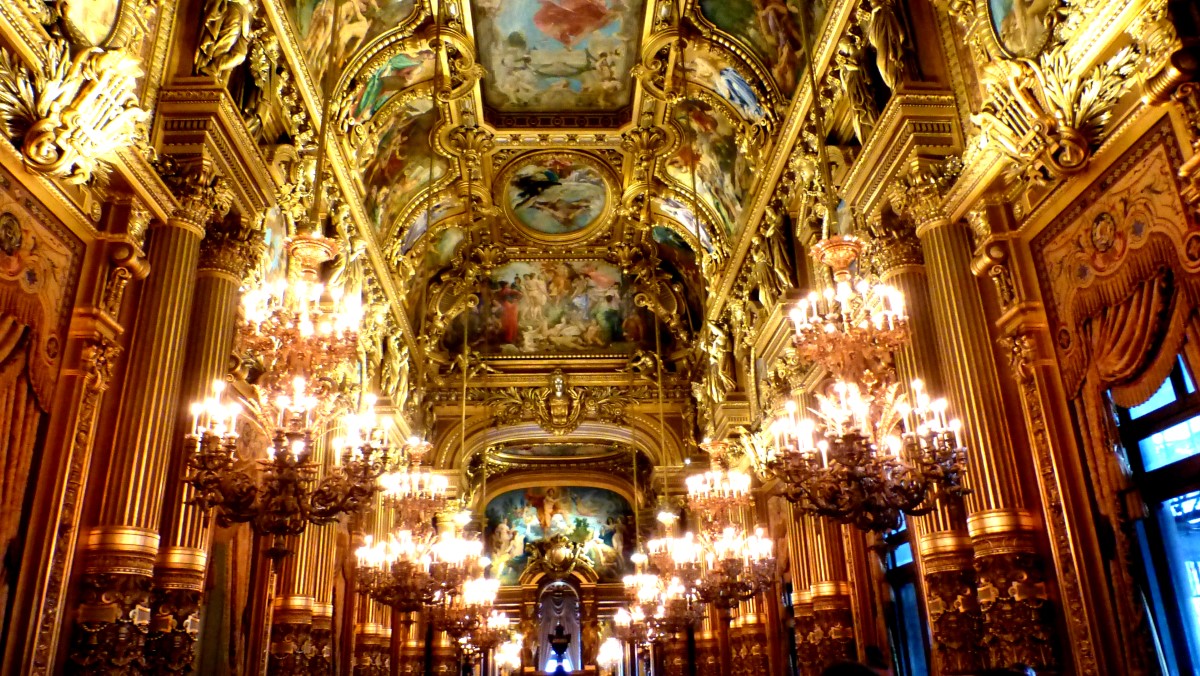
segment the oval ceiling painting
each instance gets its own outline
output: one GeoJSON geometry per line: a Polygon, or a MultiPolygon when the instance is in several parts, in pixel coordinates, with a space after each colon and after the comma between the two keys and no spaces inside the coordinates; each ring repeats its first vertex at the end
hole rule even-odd
{"type": "Polygon", "coordinates": [[[531,231],[533,236],[562,236],[580,232],[605,219],[611,209],[613,182],[608,169],[592,157],[578,153],[552,152],[534,154],[518,160],[503,171],[498,182],[502,192],[498,199],[512,220],[531,231]]]}

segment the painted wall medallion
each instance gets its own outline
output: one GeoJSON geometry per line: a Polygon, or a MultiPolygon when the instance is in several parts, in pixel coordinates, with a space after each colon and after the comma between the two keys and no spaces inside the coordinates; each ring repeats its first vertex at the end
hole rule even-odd
{"type": "Polygon", "coordinates": [[[618,582],[622,575],[632,570],[628,555],[633,551],[633,524],[632,511],[627,500],[612,491],[597,488],[552,486],[520,489],[506,492],[491,500],[486,509],[486,548],[491,561],[491,574],[505,585],[516,584],[530,559],[525,545],[560,535],[582,545],[581,551],[603,582],[618,582]]]}
{"type": "Polygon", "coordinates": [[[1018,57],[1034,57],[1045,47],[1051,33],[1053,18],[1052,14],[1057,5],[1056,0],[987,0],[987,8],[994,34],[1000,46],[1011,55],[1018,57]]]}
{"type": "Polygon", "coordinates": [[[511,220],[528,230],[526,234],[538,238],[549,236],[554,239],[580,232],[606,219],[611,209],[614,182],[608,169],[596,159],[579,153],[551,152],[525,156],[503,170],[497,182],[502,189],[497,199],[504,207],[511,220]]]}

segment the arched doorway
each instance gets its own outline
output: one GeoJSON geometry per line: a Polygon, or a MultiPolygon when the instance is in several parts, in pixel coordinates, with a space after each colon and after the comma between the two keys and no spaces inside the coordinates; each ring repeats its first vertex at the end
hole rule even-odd
{"type": "Polygon", "coordinates": [[[553,673],[558,665],[554,652],[551,648],[549,638],[561,626],[565,634],[570,636],[571,642],[565,654],[562,665],[566,672],[582,669],[580,606],[579,592],[574,586],[565,581],[557,580],[548,583],[540,590],[537,606],[537,614],[539,631],[536,639],[539,643],[539,671],[553,673]]]}

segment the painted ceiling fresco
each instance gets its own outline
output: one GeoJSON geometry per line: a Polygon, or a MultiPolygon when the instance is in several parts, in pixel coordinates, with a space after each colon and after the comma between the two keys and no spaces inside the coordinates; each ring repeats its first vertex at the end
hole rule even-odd
{"type": "Polygon", "coordinates": [[[492,499],[486,508],[485,547],[491,560],[491,574],[506,585],[516,584],[529,561],[525,545],[559,535],[582,545],[582,552],[599,576],[601,582],[616,582],[633,569],[629,557],[633,550],[634,528],[632,511],[627,500],[614,492],[598,488],[553,486],[512,490],[492,499]]]}
{"type": "Polygon", "coordinates": [[[690,99],[679,102],[672,110],[672,117],[682,131],[681,148],[667,163],[666,169],[669,176],[690,192],[693,182],[701,201],[717,216],[731,240],[737,233],[750,182],[751,169],[745,155],[738,151],[736,132],[725,113],[706,101],[690,99]]]}
{"type": "Polygon", "coordinates": [[[736,37],[757,56],[768,69],[784,96],[789,98],[794,92],[798,83],[804,45],[810,43],[824,19],[828,6],[828,0],[699,0],[701,13],[718,28],[736,37]],[[800,28],[802,24],[808,27],[809,37],[807,41],[800,28]]]}
{"type": "Polygon", "coordinates": [[[483,99],[488,107],[504,112],[587,111],[619,109],[629,104],[633,89],[630,71],[636,60],[645,3],[634,0],[474,0],[471,4],[479,59],[490,75],[483,83],[483,99]]]}
{"type": "Polygon", "coordinates": [[[384,60],[365,74],[358,76],[351,94],[346,105],[345,115],[348,120],[356,124],[363,124],[370,120],[376,113],[398,93],[415,85],[429,81],[433,77],[434,71],[433,51],[426,49],[412,49],[399,51],[384,60]]]}
{"type": "Polygon", "coordinates": [[[352,55],[376,37],[404,22],[414,14],[417,0],[289,0],[288,8],[313,81],[327,93],[331,91],[352,55]]]}
{"type": "Polygon", "coordinates": [[[520,159],[503,172],[499,181],[501,193],[498,198],[511,218],[522,226],[541,234],[552,235],[570,234],[587,228],[608,215],[611,207],[609,196],[613,193],[613,181],[609,178],[608,171],[597,161],[579,153],[554,152],[537,154],[520,159]]]}
{"type": "MultiPolygon", "coordinates": [[[[652,320],[647,311],[634,305],[632,290],[618,268],[604,260],[532,260],[508,262],[493,269],[469,324],[472,348],[485,353],[518,354],[621,353],[653,345],[652,320]]],[[[461,323],[456,322],[447,333],[448,346],[452,351],[462,340],[461,323]]]]}
{"type": "Polygon", "coordinates": [[[437,114],[431,101],[419,98],[408,102],[399,102],[382,112],[390,117],[385,124],[378,125],[379,132],[367,141],[358,155],[358,167],[366,212],[376,230],[386,234],[418,193],[432,182],[444,176],[450,163],[431,149],[431,135],[437,122],[437,114]]]}
{"type": "Polygon", "coordinates": [[[754,87],[738,69],[729,56],[717,50],[688,48],[685,53],[685,59],[689,81],[713,91],[732,106],[745,121],[752,124],[760,121],[766,113],[759,94],[754,87]]]}

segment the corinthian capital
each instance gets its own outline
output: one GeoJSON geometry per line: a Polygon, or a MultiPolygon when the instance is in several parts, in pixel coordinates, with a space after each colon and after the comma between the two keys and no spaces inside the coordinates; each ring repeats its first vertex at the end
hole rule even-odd
{"type": "Polygon", "coordinates": [[[209,226],[201,243],[199,265],[199,270],[210,270],[227,273],[240,280],[247,274],[250,268],[262,253],[263,247],[263,230],[247,226],[244,218],[237,214],[230,214],[224,219],[209,226]]]}
{"type": "Polygon", "coordinates": [[[955,156],[935,159],[913,158],[907,171],[898,177],[891,187],[889,198],[894,210],[908,220],[916,229],[919,235],[925,227],[945,218],[943,202],[946,193],[957,177],[962,168],[961,159],[955,156]]]}
{"type": "Polygon", "coordinates": [[[226,181],[216,174],[211,162],[204,158],[189,158],[178,160],[169,156],[164,156],[156,163],[162,178],[179,200],[180,206],[174,215],[175,219],[191,224],[202,232],[211,221],[223,219],[232,207],[233,195],[226,181]]]}

